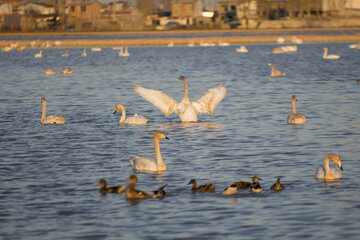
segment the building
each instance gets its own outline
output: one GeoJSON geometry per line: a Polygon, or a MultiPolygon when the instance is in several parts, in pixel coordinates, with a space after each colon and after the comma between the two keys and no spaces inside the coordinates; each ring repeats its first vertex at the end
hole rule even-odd
{"type": "Polygon", "coordinates": [[[66,5],[66,24],[72,26],[77,30],[97,30],[97,22],[101,17],[101,5],[99,1],[95,0],[74,0],[66,5]]]}

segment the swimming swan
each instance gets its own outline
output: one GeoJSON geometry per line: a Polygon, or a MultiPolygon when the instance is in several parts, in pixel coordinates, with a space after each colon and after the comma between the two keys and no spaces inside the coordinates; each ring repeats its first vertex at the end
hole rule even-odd
{"type": "Polygon", "coordinates": [[[64,57],[68,57],[68,49],[67,47],[65,53],[62,53],[61,56],[64,57]]]}
{"type": "Polygon", "coordinates": [[[320,167],[317,171],[315,175],[316,179],[321,180],[331,180],[338,179],[342,178],[342,172],[340,171],[343,171],[341,160],[339,155],[335,154],[329,154],[325,157],[324,162],[324,168],[320,167]],[[329,162],[330,158],[340,169],[340,170],[337,168],[329,167],[329,162]]]}
{"type": "Polygon", "coordinates": [[[71,68],[67,67],[66,67],[61,70],[61,74],[72,74],[73,73],[71,68]]]}
{"type": "Polygon", "coordinates": [[[87,56],[86,49],[85,47],[83,50],[83,52],[81,56],[87,56]]]}
{"type": "Polygon", "coordinates": [[[42,107],[42,114],[41,123],[44,124],[65,124],[66,122],[66,121],[62,116],[56,115],[52,115],[46,116],[46,99],[44,97],[41,99],[42,107]]]}
{"type": "Polygon", "coordinates": [[[325,59],[339,59],[340,57],[341,56],[335,55],[327,55],[328,49],[329,48],[323,48],[324,51],[323,56],[322,58],[325,59]]]}
{"type": "Polygon", "coordinates": [[[159,145],[159,140],[162,139],[169,139],[164,134],[160,132],[156,132],[154,135],[153,139],[154,143],[155,159],[133,155],[131,157],[130,162],[133,168],[133,170],[138,171],[146,171],[144,172],[153,171],[164,171],[168,170],[162,158],[159,145]]]}
{"type": "Polygon", "coordinates": [[[188,86],[184,76],[180,76],[180,80],[183,82],[185,89],[185,94],[183,98],[180,103],[175,100],[164,93],[157,90],[144,88],[139,86],[135,86],[135,92],[146,100],[150,102],[158,108],[167,116],[173,112],[179,115],[182,122],[197,122],[197,114],[206,114],[204,113],[212,114],[217,106],[222,100],[226,96],[227,90],[224,84],[221,84],[217,87],[209,89],[200,99],[194,102],[190,102],[188,95],[188,86]]]}
{"type": "Polygon", "coordinates": [[[52,75],[56,74],[56,71],[52,69],[48,69],[44,71],[44,74],[47,75],[52,75]]]}
{"type": "Polygon", "coordinates": [[[40,50],[38,54],[37,52],[34,56],[34,58],[42,58],[42,54],[43,50],[40,50]]]}
{"type": "Polygon", "coordinates": [[[149,120],[135,113],[133,117],[126,118],[126,111],[123,105],[119,104],[118,103],[115,107],[114,115],[120,108],[122,112],[122,113],[121,117],[119,121],[119,124],[134,124],[143,125],[147,124],[148,121],[149,120]]]}
{"type": "Polygon", "coordinates": [[[124,54],[123,52],[121,56],[127,57],[131,55],[130,54],[128,51],[128,47],[125,47],[125,49],[124,54]]]}
{"type": "Polygon", "coordinates": [[[302,113],[296,113],[296,109],[295,102],[297,101],[296,96],[297,95],[293,95],[292,98],[292,112],[293,113],[289,114],[287,121],[290,124],[304,124],[306,123],[306,119],[304,114],[302,113]]]}
{"type": "Polygon", "coordinates": [[[248,49],[243,45],[241,46],[235,50],[237,51],[235,52],[243,53],[247,53],[248,51],[248,49]]]}
{"type": "Polygon", "coordinates": [[[271,63],[267,63],[269,64],[267,65],[272,67],[272,70],[270,76],[284,76],[287,74],[282,70],[278,70],[280,69],[275,70],[274,63],[270,62],[271,63]]]}

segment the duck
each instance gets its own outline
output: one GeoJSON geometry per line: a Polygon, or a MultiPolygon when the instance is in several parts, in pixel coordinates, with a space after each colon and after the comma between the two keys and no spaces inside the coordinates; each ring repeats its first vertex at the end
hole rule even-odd
{"type": "Polygon", "coordinates": [[[275,182],[270,188],[272,190],[276,191],[280,191],[284,189],[285,188],[284,185],[283,186],[280,182],[280,178],[277,178],[276,184],[275,182]]]}
{"type": "Polygon", "coordinates": [[[238,190],[239,189],[248,189],[251,185],[251,183],[249,182],[240,181],[236,182],[233,182],[233,184],[235,184],[238,190]]]}
{"type": "Polygon", "coordinates": [[[58,115],[52,115],[46,116],[46,99],[44,97],[41,99],[42,107],[42,112],[41,123],[44,124],[65,124],[66,122],[66,121],[62,116],[58,115]]]}
{"type": "Polygon", "coordinates": [[[282,70],[276,69],[275,71],[274,63],[270,62],[271,63],[267,63],[269,64],[267,65],[272,67],[272,70],[270,76],[274,77],[275,76],[286,76],[286,73],[282,70]]]}
{"type": "Polygon", "coordinates": [[[324,168],[321,167],[317,170],[315,175],[316,179],[321,180],[330,180],[341,179],[342,177],[342,171],[343,171],[341,159],[339,155],[335,154],[327,154],[324,160],[324,168]],[[329,167],[329,161],[331,160],[340,168],[329,167]]]}
{"type": "Polygon", "coordinates": [[[165,190],[163,189],[168,186],[167,185],[167,184],[154,191],[150,191],[154,194],[154,197],[161,198],[165,196],[166,194],[165,190]]]}
{"type": "Polygon", "coordinates": [[[34,58],[42,58],[42,54],[43,50],[40,50],[38,54],[37,52],[34,56],[34,58]]]}
{"type": "Polygon", "coordinates": [[[215,185],[211,183],[199,186],[198,188],[196,185],[196,181],[195,179],[191,179],[187,185],[193,184],[192,185],[192,192],[197,192],[195,191],[202,192],[214,192],[215,190],[215,185]]]}
{"type": "Polygon", "coordinates": [[[328,49],[329,48],[323,48],[324,51],[323,56],[322,58],[325,59],[340,59],[340,56],[336,55],[327,55],[328,49]]]}
{"type": "Polygon", "coordinates": [[[48,69],[44,71],[44,74],[47,75],[52,75],[56,74],[56,71],[52,69],[48,69]]]}
{"type": "Polygon", "coordinates": [[[136,175],[132,175],[126,180],[131,182],[126,189],[126,193],[125,191],[126,198],[131,199],[140,199],[153,198],[156,196],[146,193],[146,192],[135,189],[135,185],[137,184],[138,179],[136,175]]]}
{"type": "Polygon", "coordinates": [[[259,182],[259,180],[262,180],[259,177],[255,176],[252,179],[252,183],[249,188],[249,189],[251,192],[260,193],[262,190],[262,188],[259,182]]]}
{"type": "Polygon", "coordinates": [[[81,56],[84,56],[82,57],[87,56],[86,47],[85,49],[84,47],[83,52],[81,56]]]}
{"type": "Polygon", "coordinates": [[[66,67],[61,70],[61,74],[72,74],[72,69],[68,67],[66,67]]]}
{"type": "Polygon", "coordinates": [[[164,134],[160,132],[156,132],[153,137],[154,144],[155,158],[156,159],[144,157],[133,155],[131,157],[130,162],[134,171],[150,172],[155,171],[166,171],[167,167],[162,158],[161,151],[160,153],[159,140],[162,139],[170,139],[164,135],[164,134]]]}
{"type": "Polygon", "coordinates": [[[64,57],[68,57],[68,48],[66,48],[65,53],[62,53],[61,56],[64,57]]]}
{"type": "Polygon", "coordinates": [[[292,113],[290,114],[289,115],[287,120],[288,124],[305,124],[306,122],[306,118],[304,114],[302,113],[296,113],[296,107],[295,103],[297,100],[296,95],[293,95],[292,98],[292,113]]]}
{"type": "Polygon", "coordinates": [[[235,50],[237,51],[235,52],[243,53],[247,53],[248,51],[248,49],[243,45],[241,46],[235,50]]]}
{"type": "Polygon", "coordinates": [[[232,195],[236,194],[237,190],[237,185],[235,184],[233,184],[229,186],[224,189],[221,194],[224,195],[232,195]]]}
{"type": "Polygon", "coordinates": [[[117,104],[115,107],[114,115],[120,108],[122,112],[122,113],[121,117],[119,121],[119,124],[128,124],[141,125],[145,125],[148,123],[148,119],[147,119],[142,116],[135,113],[133,117],[130,117],[126,118],[126,111],[124,106],[120,104],[117,104]]]}
{"type": "Polygon", "coordinates": [[[112,193],[123,193],[126,187],[126,185],[118,186],[107,187],[107,183],[105,179],[101,179],[96,185],[101,187],[99,191],[103,194],[112,193]]]}
{"type": "Polygon", "coordinates": [[[227,89],[224,84],[221,83],[218,87],[211,88],[198,100],[194,102],[190,102],[188,95],[188,86],[186,80],[184,76],[180,76],[179,79],[183,82],[185,90],[185,94],[183,98],[180,103],[178,102],[161,91],[150,89],[144,88],[140,86],[135,86],[134,91],[143,98],[151,103],[158,108],[167,116],[174,112],[174,113],[179,115],[181,122],[197,122],[197,114],[213,114],[216,107],[222,100],[227,94],[227,89]]]}

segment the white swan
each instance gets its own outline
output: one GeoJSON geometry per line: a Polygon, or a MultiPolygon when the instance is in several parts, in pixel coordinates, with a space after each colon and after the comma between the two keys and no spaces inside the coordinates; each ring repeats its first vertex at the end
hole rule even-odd
{"type": "Polygon", "coordinates": [[[287,121],[290,124],[305,124],[306,122],[306,118],[304,114],[302,113],[296,113],[296,109],[295,102],[297,101],[296,96],[297,95],[293,95],[292,98],[292,112],[293,113],[289,114],[287,121]]]}
{"type": "Polygon", "coordinates": [[[42,54],[43,50],[40,50],[38,54],[37,52],[34,56],[34,58],[42,58],[42,54]]]}
{"type": "Polygon", "coordinates": [[[269,64],[267,65],[272,67],[272,70],[270,76],[286,76],[286,73],[282,70],[276,69],[275,71],[274,63],[270,62],[271,63],[267,63],[269,64]]]}
{"type": "Polygon", "coordinates": [[[241,46],[235,50],[237,51],[235,52],[243,53],[247,53],[248,51],[248,49],[243,45],[241,46]]]}
{"type": "Polygon", "coordinates": [[[72,69],[68,67],[66,67],[61,70],[61,74],[72,74],[72,69]]]}
{"type": "Polygon", "coordinates": [[[174,41],[173,38],[167,46],[169,47],[173,47],[174,45],[174,41]]]}
{"type": "Polygon", "coordinates": [[[67,47],[65,53],[62,53],[61,56],[64,57],[68,57],[68,49],[67,47]]]}
{"type": "Polygon", "coordinates": [[[219,41],[219,44],[217,45],[222,46],[228,46],[231,45],[227,42],[225,42],[219,41]]]}
{"type": "Polygon", "coordinates": [[[179,79],[183,82],[185,89],[185,94],[183,98],[180,103],[175,100],[164,93],[157,90],[144,88],[139,86],[135,86],[135,92],[146,100],[150,102],[158,108],[167,116],[173,112],[179,115],[182,122],[197,122],[197,114],[212,114],[217,106],[222,100],[226,96],[227,90],[224,84],[221,83],[218,87],[211,88],[198,100],[194,102],[190,102],[188,95],[188,86],[184,76],[180,76],[179,79]]]}
{"type": "Polygon", "coordinates": [[[44,74],[47,75],[52,75],[56,74],[56,71],[52,69],[48,69],[44,71],[44,74]]]}
{"type": "Polygon", "coordinates": [[[134,155],[131,156],[130,162],[133,168],[133,170],[138,171],[146,171],[144,172],[151,171],[164,171],[168,170],[162,158],[159,145],[159,140],[162,139],[169,139],[164,134],[160,132],[156,132],[154,135],[153,139],[154,143],[155,159],[151,158],[142,157],[134,155]]]}
{"type": "Polygon", "coordinates": [[[148,121],[149,120],[135,113],[133,117],[126,118],[126,111],[123,105],[119,104],[118,103],[115,107],[114,115],[120,108],[122,110],[122,114],[120,120],[119,119],[119,124],[132,124],[143,125],[147,124],[148,121]]]}
{"type": "Polygon", "coordinates": [[[119,48],[118,56],[123,56],[124,54],[123,47],[122,46],[120,47],[119,48]]]}
{"type": "Polygon", "coordinates": [[[121,56],[127,57],[131,55],[130,54],[128,51],[128,47],[125,47],[125,51],[124,52],[121,56]]]}
{"type": "Polygon", "coordinates": [[[87,56],[86,49],[85,47],[83,50],[83,52],[81,56],[87,56]]]}
{"type": "Polygon", "coordinates": [[[320,167],[317,171],[315,175],[316,179],[323,180],[332,180],[342,178],[342,172],[340,171],[343,171],[341,160],[339,155],[335,154],[329,154],[325,157],[324,162],[324,168],[320,167]],[[329,162],[330,158],[339,168],[337,168],[329,167],[329,162]]]}
{"type": "Polygon", "coordinates": [[[328,49],[329,48],[323,48],[324,51],[323,56],[322,58],[325,59],[339,59],[340,57],[341,56],[335,55],[327,55],[328,49]]]}
{"type": "Polygon", "coordinates": [[[41,123],[44,124],[65,124],[66,122],[66,121],[62,116],[58,115],[52,115],[46,116],[46,99],[44,97],[41,99],[42,107],[42,114],[41,123]]]}

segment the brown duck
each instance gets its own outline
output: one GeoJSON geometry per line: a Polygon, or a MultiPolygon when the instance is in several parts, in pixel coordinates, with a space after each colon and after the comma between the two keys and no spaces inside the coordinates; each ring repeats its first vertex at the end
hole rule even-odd
{"type": "Polygon", "coordinates": [[[195,191],[204,192],[214,192],[215,190],[215,185],[211,183],[199,186],[200,187],[196,187],[196,181],[195,179],[191,179],[187,185],[188,185],[192,184],[192,192],[197,192],[195,191]]]}
{"type": "Polygon", "coordinates": [[[133,199],[141,199],[152,198],[156,196],[147,193],[146,192],[135,189],[135,185],[137,184],[138,179],[135,175],[131,175],[127,180],[127,181],[131,181],[131,182],[126,189],[126,198],[133,199]]]}
{"type": "Polygon", "coordinates": [[[100,193],[104,194],[111,193],[121,193],[125,191],[126,185],[121,186],[117,186],[107,187],[107,183],[105,179],[102,179],[95,185],[100,186],[101,186],[100,191],[100,193]]]}
{"type": "Polygon", "coordinates": [[[243,181],[239,181],[237,182],[233,182],[233,184],[236,184],[237,189],[246,189],[250,187],[252,185],[250,184],[252,183],[243,181]]]}
{"type": "Polygon", "coordinates": [[[165,196],[166,194],[165,190],[164,189],[167,185],[167,184],[161,187],[157,190],[153,191],[151,191],[154,195],[154,197],[161,198],[165,196]]]}
{"type": "Polygon", "coordinates": [[[284,189],[285,188],[280,182],[280,178],[277,178],[277,179],[276,183],[272,185],[270,189],[276,191],[280,191],[284,189]]]}

